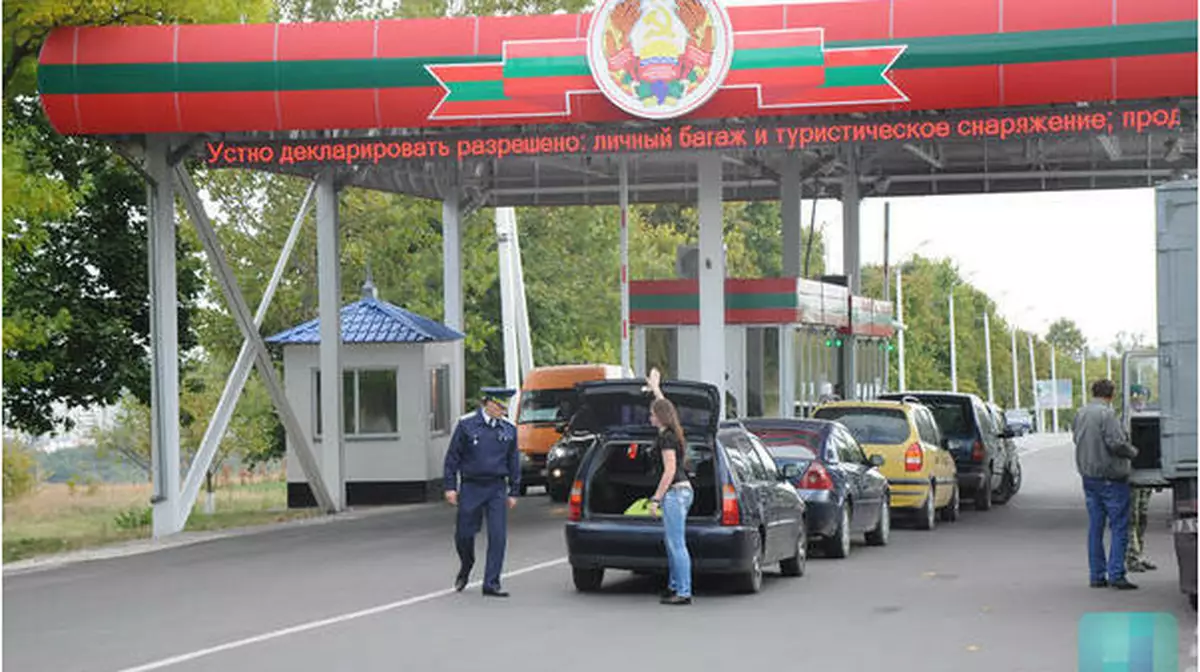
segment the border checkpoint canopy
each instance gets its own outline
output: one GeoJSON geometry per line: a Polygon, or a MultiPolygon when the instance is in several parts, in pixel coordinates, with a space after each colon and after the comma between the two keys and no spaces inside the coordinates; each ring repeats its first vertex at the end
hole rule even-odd
{"type": "MultiPolygon", "coordinates": [[[[65,134],[112,134],[408,128],[627,121],[635,118],[606,99],[594,79],[587,55],[592,14],[361,21],[341,23],[160,26],[61,28],[50,34],[40,55],[38,77],[43,104],[55,129],[65,134]]],[[[689,119],[748,118],[787,114],[936,110],[1196,97],[1197,6],[1193,0],[869,0],[728,8],[729,28],[714,30],[717,44],[726,39],[733,58],[720,90],[689,119]]]]}

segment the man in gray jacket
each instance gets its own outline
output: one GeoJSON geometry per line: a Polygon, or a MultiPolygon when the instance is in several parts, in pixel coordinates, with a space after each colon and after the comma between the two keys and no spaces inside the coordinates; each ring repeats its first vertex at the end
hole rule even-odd
{"type": "Polygon", "coordinates": [[[1092,401],[1080,410],[1075,420],[1073,429],[1077,467],[1082,479],[1089,519],[1088,550],[1091,587],[1098,588],[1108,586],[1124,590],[1137,589],[1126,577],[1125,557],[1128,543],[1131,487],[1129,481],[1132,471],[1132,459],[1138,451],[1132,446],[1111,405],[1115,389],[1113,381],[1099,380],[1092,385],[1092,401]],[[1111,547],[1106,561],[1104,543],[1106,521],[1111,533],[1111,547]]]}

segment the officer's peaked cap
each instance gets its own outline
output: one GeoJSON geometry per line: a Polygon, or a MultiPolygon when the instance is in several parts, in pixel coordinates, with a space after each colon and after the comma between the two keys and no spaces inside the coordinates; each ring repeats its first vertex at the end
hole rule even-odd
{"type": "Polygon", "coordinates": [[[495,387],[482,387],[481,392],[482,398],[486,401],[496,401],[502,403],[506,403],[516,394],[516,390],[511,388],[495,387]]]}

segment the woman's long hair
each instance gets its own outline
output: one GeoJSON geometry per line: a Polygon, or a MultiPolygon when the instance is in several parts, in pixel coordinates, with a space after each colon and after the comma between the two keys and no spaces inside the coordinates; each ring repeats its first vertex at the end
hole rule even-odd
{"type": "MultiPolygon", "coordinates": [[[[650,409],[653,414],[666,429],[674,434],[678,441],[685,463],[687,459],[687,444],[676,407],[672,402],[664,398],[660,398],[652,402],[650,409]]],[[[686,464],[677,464],[677,469],[686,471],[686,464]]]]}

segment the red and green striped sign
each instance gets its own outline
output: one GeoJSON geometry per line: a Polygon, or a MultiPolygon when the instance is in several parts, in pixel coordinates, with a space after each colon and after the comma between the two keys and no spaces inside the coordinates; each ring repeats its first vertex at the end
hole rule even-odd
{"type": "MultiPolygon", "coordinates": [[[[790,324],[829,329],[851,328],[856,335],[888,337],[894,333],[891,303],[862,297],[853,297],[854,322],[848,322],[851,303],[846,288],[793,278],[731,279],[725,281],[725,319],[727,324],[790,324]]],[[[629,283],[631,324],[641,326],[682,326],[699,324],[699,284],[693,279],[636,281],[629,283]]]]}
{"type": "MultiPolygon", "coordinates": [[[[757,92],[757,111],[832,105],[905,102],[906,96],[886,77],[888,69],[904,50],[904,46],[856,47],[825,50],[822,29],[735,32],[733,64],[722,88],[751,90],[757,92]]],[[[430,120],[553,117],[565,118],[571,116],[571,96],[600,93],[588,65],[586,39],[513,41],[505,44],[502,60],[492,63],[436,64],[426,66],[431,74],[447,90],[444,98],[430,114],[430,120]]]]}
{"type": "MultiPolygon", "coordinates": [[[[370,21],[333,23],[58,28],[50,34],[40,55],[38,75],[40,98],[55,129],[67,134],[114,134],[438,127],[551,123],[607,123],[632,119],[598,93],[569,94],[574,90],[596,91],[582,51],[591,15],[560,15],[370,21]]],[[[776,115],[938,110],[1190,98],[1197,96],[1197,4],[1192,0],[859,0],[728,8],[735,40],[732,66],[721,90],[687,119],[751,118],[776,115]]]]}

